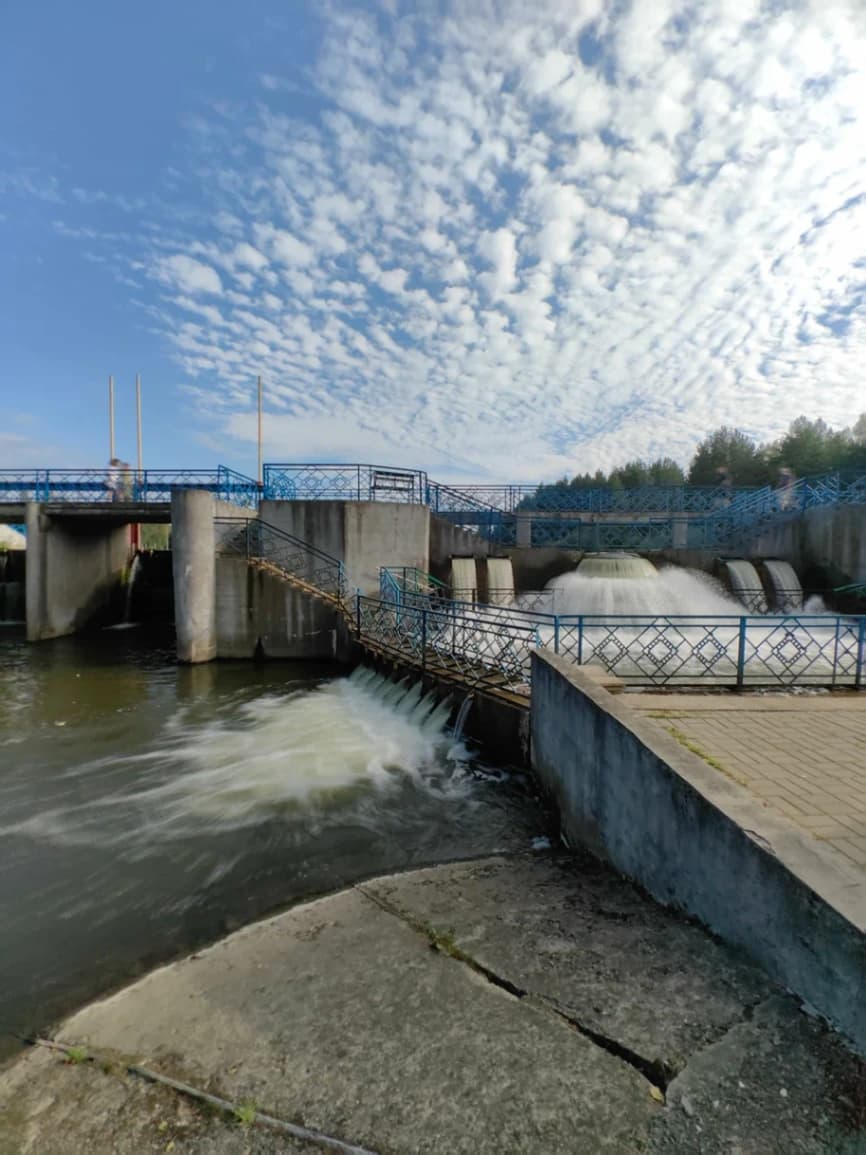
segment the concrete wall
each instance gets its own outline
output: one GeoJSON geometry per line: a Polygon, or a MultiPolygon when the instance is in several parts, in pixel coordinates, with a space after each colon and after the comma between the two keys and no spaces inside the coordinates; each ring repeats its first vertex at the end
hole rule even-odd
{"type": "Polygon", "coordinates": [[[27,555],[25,589],[27,636],[30,641],[44,640],[74,633],[106,614],[130,558],[129,527],[101,521],[98,517],[57,518],[46,515],[39,503],[27,503],[27,555]]]}
{"type": "Polygon", "coordinates": [[[330,607],[294,589],[273,575],[254,569],[242,557],[218,557],[216,564],[216,655],[220,658],[337,658],[340,653],[337,614],[330,607]]]}
{"type": "Polygon", "coordinates": [[[532,762],[537,775],[558,804],[564,829],[571,843],[581,843],[640,884],[662,903],[685,910],[757,960],[775,977],[814,1006],[865,1051],[866,1047],[866,876],[854,871],[848,886],[820,844],[760,806],[750,794],[687,751],[648,720],[633,716],[624,702],[611,696],[573,665],[546,652],[533,654],[531,737],[532,762]]]}
{"type": "Polygon", "coordinates": [[[379,568],[385,566],[411,566],[429,572],[430,513],[426,505],[380,502],[302,501],[264,501],[261,506],[260,516],[262,520],[311,544],[343,562],[350,591],[358,590],[375,597],[379,590],[379,568]]]}
{"type": "Polygon", "coordinates": [[[536,548],[513,548],[505,551],[511,559],[514,577],[514,584],[517,591],[539,590],[544,588],[548,581],[560,574],[574,570],[583,556],[583,551],[553,547],[538,547],[536,548]]]}
{"type": "Polygon", "coordinates": [[[831,564],[843,572],[850,581],[866,581],[866,505],[849,505],[834,507],[818,507],[807,510],[802,521],[802,550],[804,563],[823,565],[831,564]]]}

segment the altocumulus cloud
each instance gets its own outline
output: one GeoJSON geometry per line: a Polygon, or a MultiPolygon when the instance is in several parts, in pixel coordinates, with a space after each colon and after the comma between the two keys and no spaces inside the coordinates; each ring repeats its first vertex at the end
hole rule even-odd
{"type": "Polygon", "coordinates": [[[862,367],[866,359],[866,32],[859,0],[769,5],[756,0],[485,3],[440,8],[395,3],[373,10],[327,5],[321,49],[306,75],[263,75],[255,107],[214,102],[212,118],[191,131],[190,170],[208,208],[159,222],[158,248],[137,258],[160,288],[159,322],[205,411],[230,435],[251,438],[255,429],[244,400],[255,373],[264,373],[269,387],[271,453],[286,457],[368,457],[431,466],[466,475],[537,478],[663,452],[685,459],[706,429],[730,421],[763,436],[777,434],[800,411],[845,424],[862,408],[862,367]]]}

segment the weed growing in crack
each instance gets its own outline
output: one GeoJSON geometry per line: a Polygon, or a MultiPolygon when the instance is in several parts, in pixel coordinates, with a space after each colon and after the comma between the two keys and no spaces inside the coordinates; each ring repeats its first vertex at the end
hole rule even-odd
{"type": "Polygon", "coordinates": [[[255,1121],[258,1113],[258,1108],[256,1102],[245,1102],[238,1105],[234,1110],[234,1114],[235,1120],[240,1126],[245,1127],[252,1125],[255,1121]]]}

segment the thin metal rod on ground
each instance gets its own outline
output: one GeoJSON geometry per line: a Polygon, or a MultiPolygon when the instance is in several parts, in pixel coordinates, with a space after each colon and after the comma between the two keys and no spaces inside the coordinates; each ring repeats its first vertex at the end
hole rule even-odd
{"type": "MultiPolygon", "coordinates": [[[[369,1149],[347,1143],[318,1131],[285,1121],[257,1110],[250,1124],[261,1126],[346,1155],[378,1155],[369,1149]]],[[[124,1068],[128,1073],[155,1084],[164,1086],[194,1100],[207,1104],[236,1119],[244,1106],[207,1092],[181,1081],[132,1063],[124,1063],[124,1068]]],[[[25,1040],[32,1045],[40,1046],[69,1055],[85,1049],[37,1037],[25,1040]]],[[[86,1054],[86,1061],[102,1065],[110,1064],[110,1060],[88,1050],[86,1054]]]]}

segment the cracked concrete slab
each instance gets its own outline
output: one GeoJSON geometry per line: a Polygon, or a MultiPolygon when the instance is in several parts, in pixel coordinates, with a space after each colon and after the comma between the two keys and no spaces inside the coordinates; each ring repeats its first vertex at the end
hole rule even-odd
{"type": "Polygon", "coordinates": [[[769,1151],[787,1152],[791,1155],[866,1155],[866,1066],[835,1046],[833,1037],[820,1022],[801,1013],[792,999],[774,995],[759,1005],[747,1021],[736,1024],[724,1037],[692,1058],[686,1068],[668,1088],[668,1110],[652,1126],[647,1152],[653,1155],[677,1155],[685,1151],[699,1151],[704,1155],[765,1155],[769,1151]]]}
{"type": "MultiPolygon", "coordinates": [[[[863,1125],[854,1110],[862,1068],[828,1031],[697,928],[663,911],[604,867],[545,856],[452,865],[381,879],[299,907],[246,929],[79,1012],[63,1024],[56,1037],[117,1061],[124,1057],[222,1096],[380,1153],[599,1152],[817,1153],[837,1155],[863,1125]],[[669,1087],[667,1104],[631,1060],[610,1050],[618,1035],[685,1064],[669,1087]],[[556,1003],[595,1017],[599,1042],[575,1030],[552,1009],[556,1003]],[[502,988],[511,976],[518,993],[502,988]]],[[[76,1149],[113,1153],[288,1152],[313,1149],[273,1133],[241,1128],[172,1094],[91,1062],[71,1067],[38,1048],[0,1076],[0,1152],[52,1155],[76,1149]]]]}
{"type": "Polygon", "coordinates": [[[584,1025],[676,1073],[695,1049],[709,1043],[742,1018],[744,1012],[775,989],[763,972],[692,924],[660,908],[596,860],[568,855],[554,860],[528,860],[517,873],[509,862],[491,860],[457,866],[445,874],[433,868],[366,883],[364,890],[448,933],[474,959],[532,995],[550,1000],[584,1025]]]}

